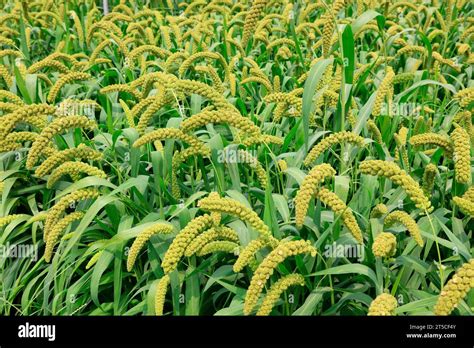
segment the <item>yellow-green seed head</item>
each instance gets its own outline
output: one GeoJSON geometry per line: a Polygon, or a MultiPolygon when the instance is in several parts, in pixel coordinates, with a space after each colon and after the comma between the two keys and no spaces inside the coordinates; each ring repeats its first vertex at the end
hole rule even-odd
{"type": "Polygon", "coordinates": [[[393,211],[384,219],[384,224],[388,227],[396,223],[399,223],[405,226],[418,245],[422,247],[424,244],[423,240],[421,236],[420,228],[418,226],[416,222],[409,214],[404,211],[393,211]]]}
{"type": "Polygon", "coordinates": [[[396,237],[391,233],[383,232],[376,236],[372,246],[372,250],[373,254],[377,257],[381,257],[385,258],[390,257],[394,255],[396,251],[396,237]]]}
{"type": "Polygon", "coordinates": [[[371,214],[371,218],[379,218],[388,213],[388,207],[384,204],[378,204],[372,209],[371,214]]]}
{"type": "Polygon", "coordinates": [[[127,261],[127,271],[129,272],[131,271],[140,251],[146,243],[153,235],[158,234],[163,234],[172,233],[173,229],[172,225],[167,224],[163,223],[156,223],[140,232],[132,244],[129,250],[127,261]]]}
{"type": "Polygon", "coordinates": [[[287,290],[291,286],[297,285],[304,286],[304,277],[299,274],[290,274],[290,275],[283,277],[273,284],[267,293],[264,299],[262,304],[257,313],[257,316],[266,316],[270,314],[275,304],[278,300],[283,292],[287,290]]]}
{"type": "Polygon", "coordinates": [[[396,184],[401,186],[404,188],[408,195],[415,204],[417,208],[425,210],[429,212],[433,210],[431,203],[428,198],[424,195],[423,191],[417,182],[412,178],[403,170],[399,166],[392,162],[377,160],[366,160],[360,163],[359,169],[361,173],[370,175],[387,177],[396,184]]]}
{"type": "Polygon", "coordinates": [[[297,192],[295,199],[296,220],[296,224],[299,228],[303,225],[304,219],[306,215],[311,198],[315,195],[318,190],[320,184],[322,184],[326,179],[334,176],[336,172],[332,166],[328,164],[324,163],[325,164],[317,165],[312,168],[308,174],[304,179],[299,190],[297,192]]]}
{"type": "Polygon", "coordinates": [[[454,275],[443,288],[438,298],[438,300],[434,308],[434,315],[449,315],[457,306],[460,302],[474,286],[474,259],[471,259],[465,263],[458,269],[454,275]]]}
{"type": "Polygon", "coordinates": [[[205,214],[205,215],[195,218],[188,223],[185,228],[180,231],[174,239],[164,256],[163,261],[161,265],[166,275],[168,274],[176,268],[179,262],[184,255],[186,249],[193,240],[201,233],[209,228],[213,226],[213,218],[209,215],[205,214]]]}
{"type": "Polygon", "coordinates": [[[247,291],[244,304],[244,314],[249,315],[257,303],[259,296],[263,289],[267,281],[274,272],[277,266],[288,257],[303,254],[309,254],[313,257],[315,257],[317,252],[315,248],[311,245],[309,241],[297,240],[298,241],[281,242],[261,263],[256,270],[251,280],[250,285],[247,291]]]}
{"type": "Polygon", "coordinates": [[[155,313],[158,317],[159,316],[163,315],[163,311],[167,290],[168,286],[170,282],[170,279],[169,275],[164,275],[159,281],[156,288],[155,299],[155,313]]]}
{"type": "Polygon", "coordinates": [[[469,133],[461,126],[457,126],[451,134],[451,138],[453,143],[454,151],[455,175],[456,181],[466,184],[471,184],[471,157],[470,153],[471,148],[470,139],[469,133]]]}
{"type": "Polygon", "coordinates": [[[383,293],[375,298],[370,305],[368,313],[369,316],[394,316],[394,311],[398,306],[396,298],[389,294],[383,293]]]}

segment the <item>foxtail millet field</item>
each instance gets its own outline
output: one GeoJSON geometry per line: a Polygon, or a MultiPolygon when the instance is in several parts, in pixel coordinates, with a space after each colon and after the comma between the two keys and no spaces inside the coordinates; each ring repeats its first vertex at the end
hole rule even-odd
{"type": "Polygon", "coordinates": [[[0,314],[7,315],[474,315],[474,188],[473,183],[474,5],[471,1],[303,0],[195,0],[1,1],[0,30],[0,314]]]}

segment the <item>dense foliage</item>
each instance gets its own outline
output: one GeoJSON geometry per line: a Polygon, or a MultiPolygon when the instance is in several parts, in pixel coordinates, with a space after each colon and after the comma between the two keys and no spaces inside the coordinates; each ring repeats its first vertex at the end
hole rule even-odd
{"type": "Polygon", "coordinates": [[[109,1],[108,14],[101,1],[4,1],[0,22],[0,191],[0,313],[22,315],[367,315],[474,314],[473,220],[474,215],[472,106],[474,101],[473,64],[474,5],[468,1],[323,1],[285,0],[109,1]]]}

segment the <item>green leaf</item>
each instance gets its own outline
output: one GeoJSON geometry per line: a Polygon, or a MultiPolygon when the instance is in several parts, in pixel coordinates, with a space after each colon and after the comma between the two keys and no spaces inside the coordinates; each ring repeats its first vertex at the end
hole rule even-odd
{"type": "Polygon", "coordinates": [[[290,167],[291,168],[287,168],[285,172],[287,174],[293,178],[297,181],[298,185],[302,185],[301,184],[304,179],[306,175],[301,169],[290,167]]]}
{"type": "Polygon", "coordinates": [[[265,223],[272,231],[273,235],[277,238],[281,238],[281,235],[278,226],[277,218],[276,217],[275,204],[272,197],[271,186],[267,185],[265,192],[265,205],[263,219],[265,223]]]}
{"type": "Polygon", "coordinates": [[[344,30],[342,35],[343,49],[343,63],[345,82],[347,84],[353,84],[353,76],[355,65],[354,41],[353,33],[351,27],[352,26],[347,25],[344,30]]]}
{"type": "Polygon", "coordinates": [[[308,77],[305,82],[303,95],[302,100],[303,125],[305,144],[305,150],[307,151],[308,147],[309,131],[309,119],[311,111],[313,104],[313,98],[315,94],[317,84],[322,77],[327,67],[333,62],[333,58],[329,58],[318,61],[310,70],[308,77]]]}
{"type": "Polygon", "coordinates": [[[94,266],[92,275],[90,288],[91,294],[91,298],[96,306],[102,308],[99,299],[99,288],[101,279],[103,274],[109,266],[114,258],[114,247],[112,247],[104,251],[100,256],[97,262],[94,266]]]}
{"type": "Polygon", "coordinates": [[[377,277],[373,270],[366,266],[361,264],[348,264],[334,267],[314,273],[311,276],[331,275],[338,274],[358,274],[366,276],[372,281],[376,289],[377,294],[382,294],[383,290],[382,284],[378,283],[377,277]]]}
{"type": "Polygon", "coordinates": [[[407,313],[416,315],[417,313],[422,314],[419,312],[422,312],[431,311],[435,304],[436,304],[438,296],[433,296],[426,298],[408,303],[408,304],[400,306],[394,310],[396,315],[407,313]]]}
{"type": "MultiPolygon", "coordinates": [[[[200,309],[200,300],[201,292],[200,287],[199,274],[195,274],[186,278],[185,284],[186,283],[185,297],[186,301],[185,315],[199,315],[200,309]]],[[[192,272],[194,268],[194,260],[189,267],[187,272],[192,272]]]]}
{"type": "Polygon", "coordinates": [[[329,292],[333,289],[325,287],[327,288],[322,288],[314,289],[308,296],[305,301],[292,315],[295,316],[304,316],[313,315],[315,312],[317,306],[321,301],[323,297],[323,295],[327,292],[329,292]]]}
{"type": "Polygon", "coordinates": [[[362,27],[373,19],[379,16],[383,16],[381,14],[373,10],[370,10],[363,13],[354,21],[353,21],[351,25],[353,33],[357,33],[362,27]]]}
{"type": "Polygon", "coordinates": [[[29,93],[26,83],[21,74],[17,66],[15,64],[14,68],[14,72],[16,84],[27,104],[32,104],[33,100],[29,93]]]}
{"type": "Polygon", "coordinates": [[[405,96],[409,94],[419,88],[426,85],[435,85],[440,86],[446,89],[454,94],[456,93],[456,89],[450,84],[444,84],[437,81],[431,80],[424,80],[417,82],[412,85],[401,93],[396,96],[395,101],[399,101],[405,96]]]}
{"type": "Polygon", "coordinates": [[[23,16],[19,16],[20,39],[20,48],[23,55],[29,62],[30,58],[30,50],[28,49],[26,36],[25,25],[24,21],[23,16]]]}
{"type": "Polygon", "coordinates": [[[290,211],[288,205],[288,200],[282,195],[274,193],[273,195],[272,193],[273,201],[277,210],[285,223],[290,221],[290,211]]]}

